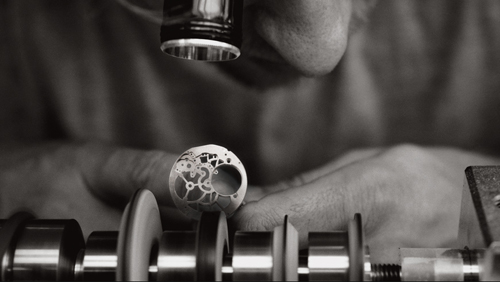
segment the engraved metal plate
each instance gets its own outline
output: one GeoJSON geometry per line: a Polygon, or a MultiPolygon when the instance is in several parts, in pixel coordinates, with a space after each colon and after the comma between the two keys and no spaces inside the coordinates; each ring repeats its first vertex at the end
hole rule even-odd
{"type": "Polygon", "coordinates": [[[214,145],[206,145],[189,149],[180,156],[175,163],[171,171],[169,181],[169,187],[171,195],[178,209],[189,217],[199,220],[202,212],[207,211],[222,211],[229,217],[237,210],[242,203],[247,189],[247,176],[244,168],[241,162],[235,154],[220,146],[214,145]]]}

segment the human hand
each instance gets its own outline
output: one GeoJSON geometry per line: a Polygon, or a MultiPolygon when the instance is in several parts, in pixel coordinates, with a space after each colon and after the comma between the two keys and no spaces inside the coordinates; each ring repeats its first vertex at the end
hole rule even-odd
{"type": "Polygon", "coordinates": [[[5,147],[0,148],[0,216],[5,218],[20,208],[28,208],[39,218],[73,218],[77,220],[86,235],[95,230],[118,230],[123,208],[136,189],[143,188],[151,190],[159,203],[162,219],[169,223],[167,227],[189,227],[189,221],[174,208],[170,198],[168,187],[169,172],[176,157],[160,151],[147,151],[126,149],[96,144],[75,145],[71,144],[48,144],[42,146],[17,148],[5,147]]]}
{"type": "Polygon", "coordinates": [[[424,148],[408,145],[404,145],[384,150],[366,150],[353,152],[318,170],[307,173],[292,180],[272,187],[262,187],[270,193],[259,200],[248,204],[240,209],[230,221],[235,230],[270,230],[275,226],[282,224],[284,216],[288,215],[291,223],[299,230],[299,240],[302,248],[306,246],[308,231],[321,231],[346,230],[346,223],[357,213],[362,213],[366,242],[370,247],[373,262],[393,263],[398,261],[398,247],[450,247],[455,242],[458,230],[462,189],[463,171],[468,165],[484,165],[493,164],[495,160],[479,155],[457,150],[444,148],[424,148]]]}

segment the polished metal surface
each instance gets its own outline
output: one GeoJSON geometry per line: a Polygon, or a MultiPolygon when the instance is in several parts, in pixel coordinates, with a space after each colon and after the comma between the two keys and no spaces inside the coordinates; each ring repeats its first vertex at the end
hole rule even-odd
{"type": "Polygon", "coordinates": [[[225,213],[218,211],[220,212],[206,212],[202,214],[200,222],[198,224],[196,240],[196,279],[199,281],[222,281],[222,268],[224,256],[229,250],[228,228],[225,213]]]}
{"type": "Polygon", "coordinates": [[[175,57],[192,60],[213,61],[224,61],[236,59],[240,56],[240,49],[242,38],[242,14],[243,0],[164,0],[164,18],[161,30],[161,50],[167,54],[175,57]]]}
{"type": "Polygon", "coordinates": [[[196,232],[192,231],[169,231],[163,233],[160,243],[157,264],[157,281],[195,281],[196,277],[196,232]]]}
{"type": "Polygon", "coordinates": [[[347,232],[313,232],[309,233],[309,237],[308,260],[307,264],[308,268],[308,281],[326,280],[333,281],[359,281],[370,280],[370,271],[371,273],[370,261],[367,249],[364,243],[361,216],[358,213],[349,223],[347,232]]]}
{"type": "MultiPolygon", "coordinates": [[[[365,268],[369,261],[368,251],[359,245],[361,220],[358,216],[350,223],[349,232],[315,232],[309,234],[309,248],[306,254],[298,255],[298,234],[285,216],[284,224],[266,232],[237,232],[234,243],[235,249],[233,254],[228,253],[226,217],[223,212],[208,212],[203,214],[197,231],[164,231],[159,246],[151,244],[143,248],[146,255],[129,266],[136,269],[145,269],[145,276],[151,281],[191,281],[195,280],[226,281],[256,280],[275,281],[317,281],[325,280],[334,281],[433,281],[440,280],[474,281],[498,278],[500,244],[493,244],[484,258],[484,249],[401,249],[401,265],[371,265],[371,268],[365,268]],[[360,279],[351,278],[352,262],[358,258],[358,268],[353,268],[359,275],[364,263],[365,276],[360,279]]],[[[114,280],[119,257],[116,253],[118,232],[95,232],[90,235],[85,249],[77,222],[71,220],[30,220],[22,229],[18,244],[15,248],[12,272],[12,280],[114,280]]],[[[141,205],[134,213],[141,214],[145,211],[150,211],[151,205],[141,205]]],[[[0,221],[0,232],[6,231],[5,221],[0,221]]],[[[2,266],[4,270],[8,263],[4,259],[2,266]]]]}
{"type": "Polygon", "coordinates": [[[82,233],[78,223],[74,220],[33,220],[26,224],[23,231],[18,240],[14,254],[12,280],[74,280],[74,267],[77,255],[81,249],[85,246],[82,233]]]}
{"type": "Polygon", "coordinates": [[[298,281],[299,258],[298,243],[298,234],[294,227],[290,224],[287,215],[284,220],[284,224],[276,227],[272,231],[266,232],[236,232],[234,239],[234,251],[232,259],[232,277],[233,281],[259,280],[274,281],[298,281]]]}
{"type": "Polygon", "coordinates": [[[355,214],[353,219],[349,221],[348,227],[348,231],[349,269],[349,281],[362,281],[368,278],[369,276],[365,269],[365,264],[368,268],[370,266],[369,259],[365,253],[364,236],[363,232],[361,214],[355,214]]]}
{"type": "Polygon", "coordinates": [[[247,188],[247,177],[245,169],[241,162],[235,154],[223,147],[215,145],[206,145],[192,148],[183,153],[176,161],[170,173],[169,182],[170,194],[177,208],[189,217],[198,220],[200,219],[202,212],[222,211],[229,217],[238,209],[243,202],[247,188]]]}
{"type": "Polygon", "coordinates": [[[482,266],[485,256],[485,249],[470,249],[466,246],[465,249],[461,249],[462,256],[464,261],[464,281],[480,281],[480,272],[483,267],[482,266]]]}
{"type": "Polygon", "coordinates": [[[298,261],[299,259],[298,272],[298,281],[309,281],[309,274],[308,261],[308,257],[307,253],[300,253],[299,256],[298,261]]]}
{"type": "Polygon", "coordinates": [[[12,279],[13,268],[13,259],[14,255],[15,247],[17,243],[17,239],[24,228],[24,224],[33,218],[32,214],[25,212],[19,212],[11,216],[7,221],[1,222],[0,243],[1,273],[0,277],[2,281],[7,281],[12,279]]]}
{"type": "Polygon", "coordinates": [[[97,231],[90,234],[87,240],[85,250],[82,250],[81,255],[81,262],[77,262],[75,268],[75,274],[76,280],[93,281],[99,281],[106,280],[110,281],[115,280],[117,264],[117,246],[118,232],[114,231],[97,231]]]}
{"type": "Polygon", "coordinates": [[[274,280],[289,281],[298,281],[299,255],[299,236],[297,231],[289,221],[288,216],[285,217],[283,226],[279,226],[274,229],[274,260],[275,266],[278,262],[276,257],[281,255],[281,261],[282,265],[279,269],[275,268],[273,278],[274,280]],[[281,253],[277,251],[281,249],[281,253]]]}
{"type": "Polygon", "coordinates": [[[157,255],[156,250],[162,234],[161,223],[158,205],[152,192],[144,189],[139,189],[134,194],[131,200],[127,206],[121,220],[117,246],[117,263],[116,280],[148,280],[150,275],[150,267],[152,255],[157,255]]]}
{"type": "Polygon", "coordinates": [[[227,253],[224,255],[222,267],[221,273],[222,271],[222,281],[233,281],[233,277],[232,275],[234,271],[232,265],[232,255],[233,254],[227,253]]]}
{"type": "Polygon", "coordinates": [[[190,60],[213,61],[226,61],[233,60],[240,56],[240,50],[236,47],[227,43],[208,39],[199,39],[195,38],[193,39],[176,39],[167,41],[162,44],[161,47],[164,52],[172,56],[190,60]]]}
{"type": "Polygon", "coordinates": [[[348,252],[348,236],[347,232],[310,232],[309,237],[308,262],[307,266],[309,271],[308,277],[310,281],[328,280],[333,281],[344,281],[348,280],[349,261],[348,252]]]}
{"type": "MultiPolygon", "coordinates": [[[[91,234],[85,247],[79,224],[73,220],[36,220],[15,216],[8,220],[0,220],[0,250],[5,250],[1,262],[2,280],[129,280],[167,280],[184,281],[188,280],[233,281],[249,280],[280,281],[318,281],[322,280],[337,281],[387,281],[412,280],[419,281],[454,280],[463,281],[498,280],[500,276],[500,242],[494,242],[489,249],[462,249],[400,249],[401,265],[371,264],[368,247],[364,245],[361,216],[357,214],[348,224],[347,231],[309,233],[309,248],[298,254],[298,233],[285,216],[284,223],[270,231],[250,232],[237,231],[234,237],[232,254],[228,242],[229,238],[225,212],[220,211],[202,212],[197,231],[169,231],[161,232],[158,206],[152,192],[139,189],[132,198],[123,215],[119,232],[95,232],[91,234]]],[[[217,167],[217,158],[209,154],[193,155],[208,160],[217,167]]]]}
{"type": "MultiPolygon", "coordinates": [[[[136,270],[142,269],[142,275],[153,281],[173,280],[178,281],[196,280],[233,281],[249,280],[296,281],[344,280],[349,281],[373,280],[378,281],[397,281],[402,278],[414,280],[438,280],[442,278],[462,280],[477,280],[483,258],[481,250],[421,249],[403,249],[401,255],[404,259],[402,271],[399,265],[373,265],[372,275],[353,280],[351,276],[353,256],[359,259],[357,271],[369,262],[368,251],[362,252],[364,248],[357,245],[362,242],[361,219],[358,215],[351,221],[348,232],[322,232],[310,233],[308,253],[299,257],[298,250],[298,234],[285,216],[284,224],[266,232],[237,232],[234,243],[235,249],[233,255],[228,254],[226,217],[223,212],[208,212],[203,214],[197,231],[174,232],[164,231],[159,246],[150,243],[141,247],[145,253],[143,257],[129,265],[136,270]],[[421,268],[429,264],[432,268],[421,268]]],[[[16,280],[33,279],[56,280],[66,276],[57,275],[62,271],[71,276],[74,270],[74,279],[87,281],[104,280],[114,280],[119,257],[116,253],[118,232],[95,232],[90,235],[86,247],[73,248],[72,255],[63,255],[64,251],[79,235],[73,231],[79,228],[75,221],[29,221],[23,229],[19,247],[16,245],[17,265],[24,261],[24,268],[13,268],[16,280]]],[[[139,195],[151,195],[138,192],[139,197],[134,197],[131,203],[138,205],[130,216],[145,219],[144,215],[151,211],[152,205],[139,195]]],[[[488,267],[489,274],[495,275],[496,256],[492,256],[490,251],[488,267]]],[[[138,235],[137,229],[131,229],[133,234],[138,235]]],[[[0,222],[1,227],[5,227],[5,222],[0,222]]]]}
{"type": "Polygon", "coordinates": [[[236,232],[233,245],[234,247],[232,262],[233,274],[233,281],[255,281],[259,280],[264,281],[271,281],[273,277],[273,254],[272,250],[273,240],[273,232],[236,232]]]}
{"type": "Polygon", "coordinates": [[[479,281],[482,264],[484,260],[484,250],[480,249],[469,250],[468,248],[462,249],[436,248],[400,248],[401,270],[401,281],[479,281]]]}

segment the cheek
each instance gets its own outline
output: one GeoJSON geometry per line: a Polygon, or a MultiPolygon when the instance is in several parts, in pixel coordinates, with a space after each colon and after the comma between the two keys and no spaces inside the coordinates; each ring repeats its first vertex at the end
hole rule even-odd
{"type": "Polygon", "coordinates": [[[325,74],[333,70],[344,53],[347,43],[350,17],[352,9],[350,0],[292,0],[263,0],[255,4],[252,22],[258,35],[270,45],[280,55],[282,59],[303,74],[307,76],[313,76],[325,74]]]}

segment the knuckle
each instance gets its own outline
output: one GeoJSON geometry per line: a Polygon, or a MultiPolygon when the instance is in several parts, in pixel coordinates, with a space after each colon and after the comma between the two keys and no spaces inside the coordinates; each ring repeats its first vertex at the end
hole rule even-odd
{"type": "Polygon", "coordinates": [[[399,158],[406,159],[411,159],[422,155],[423,151],[423,149],[413,144],[402,144],[391,148],[386,151],[386,155],[399,159],[399,158]]]}
{"type": "Polygon", "coordinates": [[[412,144],[402,144],[389,149],[383,154],[382,158],[394,169],[398,170],[402,170],[410,172],[418,168],[424,168],[430,165],[435,157],[423,148],[412,144]]]}
{"type": "Polygon", "coordinates": [[[285,190],[289,188],[298,187],[305,185],[308,182],[304,179],[303,175],[298,175],[283,181],[278,184],[279,185],[280,185],[282,189],[280,190],[285,190]]]}

